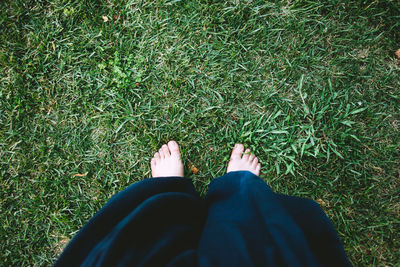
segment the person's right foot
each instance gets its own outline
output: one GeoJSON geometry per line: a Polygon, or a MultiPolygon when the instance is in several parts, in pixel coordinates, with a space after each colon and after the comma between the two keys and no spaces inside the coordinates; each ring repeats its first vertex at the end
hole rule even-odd
{"type": "Polygon", "coordinates": [[[261,165],[258,161],[258,159],[254,154],[250,154],[250,150],[248,149],[247,148],[244,152],[244,146],[241,144],[236,144],[232,151],[231,157],[227,168],[227,173],[234,171],[249,171],[258,176],[259,176],[261,167],[261,165]]]}
{"type": "Polygon", "coordinates": [[[169,141],[168,144],[164,144],[157,153],[155,153],[150,163],[152,173],[152,177],[156,178],[157,177],[184,177],[184,171],[183,164],[181,158],[178,144],[174,141],[169,141]]]}

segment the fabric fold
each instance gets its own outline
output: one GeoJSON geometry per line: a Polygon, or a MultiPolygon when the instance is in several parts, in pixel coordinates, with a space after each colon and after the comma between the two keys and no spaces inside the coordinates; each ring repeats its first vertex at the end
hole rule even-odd
{"type": "Polygon", "coordinates": [[[196,191],[190,179],[177,177],[151,178],[134,184],[114,196],[78,233],[70,242],[55,264],[56,266],[230,266],[350,266],[342,245],[332,224],[318,204],[312,200],[275,194],[262,179],[248,171],[236,171],[215,179],[210,183],[208,192],[203,200],[196,191]]]}

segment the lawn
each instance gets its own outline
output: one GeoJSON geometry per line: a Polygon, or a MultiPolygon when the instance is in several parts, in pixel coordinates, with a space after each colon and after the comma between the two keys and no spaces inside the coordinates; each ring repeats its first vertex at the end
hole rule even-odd
{"type": "Polygon", "coordinates": [[[0,261],[3,266],[51,265],[65,244],[96,211],[113,195],[134,182],[150,176],[149,160],[160,145],[174,138],[181,145],[186,172],[200,192],[205,193],[210,180],[224,173],[232,146],[237,142],[245,143],[257,154],[262,164],[262,178],[277,192],[314,199],[319,202],[335,226],[354,265],[394,266],[400,262],[400,61],[394,53],[400,46],[400,1],[311,0],[263,1],[115,1],[67,1],[61,0],[43,1],[7,0],[0,3],[0,214],[1,228],[0,261]],[[195,165],[197,173],[191,171],[195,165]]]}

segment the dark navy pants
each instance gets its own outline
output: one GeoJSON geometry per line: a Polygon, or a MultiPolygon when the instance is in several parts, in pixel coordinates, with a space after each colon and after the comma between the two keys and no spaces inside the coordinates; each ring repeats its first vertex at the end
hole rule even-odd
{"type": "Polygon", "coordinates": [[[247,171],[238,171],[229,173],[212,181],[209,187],[209,191],[204,199],[196,192],[190,179],[177,177],[151,178],[136,183],[112,197],[109,201],[78,233],[67,246],[54,266],[226,266],[350,266],[341,243],[332,224],[316,202],[311,200],[277,194],[271,191],[267,184],[258,177],[247,171]]]}

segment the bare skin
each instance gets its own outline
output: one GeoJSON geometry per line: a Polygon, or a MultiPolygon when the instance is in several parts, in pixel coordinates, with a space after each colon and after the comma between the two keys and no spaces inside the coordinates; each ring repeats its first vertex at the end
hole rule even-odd
{"type": "MultiPolygon", "coordinates": [[[[157,153],[155,153],[151,161],[152,177],[183,177],[184,171],[183,164],[181,158],[178,144],[174,141],[169,141],[168,144],[164,144],[157,153]]],[[[250,150],[248,149],[244,150],[244,146],[241,144],[236,144],[232,151],[231,158],[228,165],[227,169],[227,173],[234,171],[249,171],[258,176],[259,176],[260,172],[261,166],[254,154],[250,154],[250,150]]]]}
{"type": "Polygon", "coordinates": [[[253,154],[251,154],[249,149],[244,150],[244,146],[241,144],[236,144],[232,151],[231,157],[227,168],[227,173],[234,171],[249,171],[258,176],[260,175],[261,164],[259,162],[257,157],[253,154]]]}
{"type": "Polygon", "coordinates": [[[155,153],[153,158],[150,163],[152,172],[152,177],[156,178],[157,177],[184,177],[184,171],[183,164],[181,158],[178,144],[174,141],[169,141],[168,144],[164,144],[157,153],[155,153]]]}

